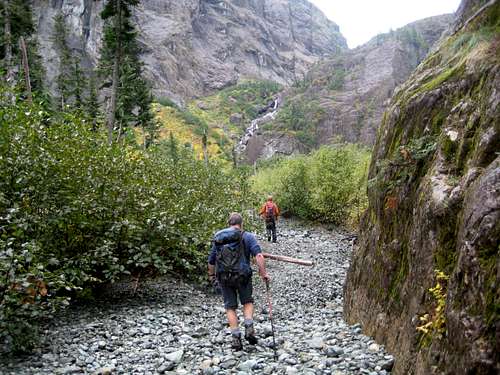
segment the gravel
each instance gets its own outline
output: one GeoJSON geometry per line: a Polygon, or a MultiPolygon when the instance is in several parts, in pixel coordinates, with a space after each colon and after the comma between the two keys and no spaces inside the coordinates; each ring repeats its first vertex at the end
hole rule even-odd
{"type": "Polygon", "coordinates": [[[278,243],[272,244],[259,237],[263,251],[314,260],[317,264],[312,268],[274,261],[267,262],[270,277],[278,359],[274,360],[273,343],[265,287],[258,277],[254,275],[255,325],[259,342],[255,347],[244,343],[244,351],[234,353],[230,348],[230,332],[227,326],[221,298],[198,286],[173,279],[163,279],[141,283],[137,296],[131,296],[131,285],[115,285],[108,295],[89,305],[72,307],[44,329],[42,346],[31,356],[0,358],[0,374],[185,374],[206,375],[283,374],[328,375],[359,374],[380,375],[389,374],[395,359],[369,337],[363,335],[361,324],[350,326],[342,319],[342,302],[343,284],[350,257],[351,239],[346,234],[290,221],[279,221],[278,226],[278,243]]]}

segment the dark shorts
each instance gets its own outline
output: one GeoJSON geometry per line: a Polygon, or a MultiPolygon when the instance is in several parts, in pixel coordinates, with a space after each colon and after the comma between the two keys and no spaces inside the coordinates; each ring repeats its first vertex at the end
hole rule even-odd
{"type": "Polygon", "coordinates": [[[242,282],[236,287],[232,287],[221,285],[222,293],[224,301],[224,305],[226,309],[237,309],[238,305],[237,297],[239,296],[240,303],[243,305],[249,303],[255,302],[252,296],[253,293],[252,278],[249,276],[246,282],[242,282]]]}

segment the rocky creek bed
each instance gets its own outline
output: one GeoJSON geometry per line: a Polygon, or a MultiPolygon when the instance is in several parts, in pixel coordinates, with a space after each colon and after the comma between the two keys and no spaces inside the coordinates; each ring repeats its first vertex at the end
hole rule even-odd
{"type": "Polygon", "coordinates": [[[256,327],[259,343],[255,346],[246,345],[241,353],[230,350],[230,333],[227,327],[221,298],[197,286],[171,279],[151,281],[141,284],[136,296],[131,295],[131,287],[114,290],[109,296],[91,305],[72,307],[44,331],[43,346],[32,356],[0,358],[0,374],[158,374],[198,374],[203,375],[228,374],[297,374],[324,375],[357,374],[382,375],[391,372],[394,359],[370,338],[362,335],[360,325],[348,326],[342,318],[342,302],[343,284],[350,257],[351,242],[345,234],[287,221],[279,222],[278,244],[271,244],[259,237],[264,251],[315,260],[317,265],[311,268],[268,260],[268,269],[272,279],[272,295],[278,353],[278,361],[273,358],[271,327],[269,322],[265,287],[258,277],[254,276],[254,293],[256,301],[256,327]]]}

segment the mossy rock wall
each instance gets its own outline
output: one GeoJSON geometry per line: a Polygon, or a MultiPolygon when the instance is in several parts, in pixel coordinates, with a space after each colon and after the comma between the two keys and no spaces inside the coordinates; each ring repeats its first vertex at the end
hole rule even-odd
{"type": "MultiPolygon", "coordinates": [[[[397,89],[379,128],[369,175],[369,207],[362,221],[359,246],[354,253],[345,288],[345,316],[350,323],[360,322],[367,333],[386,345],[396,356],[395,374],[487,374],[500,372],[500,304],[499,287],[500,189],[500,2],[496,1],[468,22],[463,21],[416,70],[407,82],[397,89]],[[437,298],[430,290],[438,284],[442,285],[441,297],[437,298]],[[437,270],[448,277],[446,281],[436,280],[437,270]],[[444,306],[442,310],[438,308],[440,301],[444,306]]],[[[465,1],[461,9],[468,9],[465,1]]]]}

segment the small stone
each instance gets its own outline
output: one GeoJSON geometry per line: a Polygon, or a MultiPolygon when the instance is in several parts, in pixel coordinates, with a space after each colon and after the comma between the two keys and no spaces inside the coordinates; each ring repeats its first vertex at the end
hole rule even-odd
{"type": "Polygon", "coordinates": [[[50,353],[47,353],[42,355],[42,360],[49,362],[52,362],[56,360],[55,356],[54,355],[50,353]]]}
{"type": "Polygon", "coordinates": [[[157,369],[158,373],[162,374],[168,371],[170,371],[174,369],[176,365],[174,362],[165,362],[157,369]]]}
{"type": "Polygon", "coordinates": [[[203,371],[204,370],[208,368],[211,367],[212,363],[212,360],[208,359],[206,360],[205,360],[201,363],[200,367],[203,371]]]}
{"type": "Polygon", "coordinates": [[[111,367],[111,366],[109,367],[103,367],[99,369],[94,372],[95,375],[110,375],[116,370],[115,367],[111,367]]]}
{"type": "Polygon", "coordinates": [[[285,358],[285,363],[289,364],[290,365],[296,365],[298,363],[296,359],[291,357],[290,357],[286,359],[285,358]]]}
{"type": "Polygon", "coordinates": [[[325,345],[324,340],[322,337],[318,336],[314,336],[310,341],[309,339],[309,347],[313,348],[314,349],[322,349],[324,346],[325,345]]]}
{"type": "Polygon", "coordinates": [[[234,360],[230,359],[222,363],[221,366],[222,368],[227,369],[233,368],[236,364],[237,362],[234,360]]]}
{"type": "Polygon", "coordinates": [[[243,119],[243,118],[242,114],[238,113],[234,113],[230,115],[230,119],[229,120],[231,124],[235,125],[239,125],[242,123],[243,119]]]}
{"type": "Polygon", "coordinates": [[[368,348],[369,351],[372,352],[378,352],[380,350],[380,346],[378,344],[374,343],[372,343],[368,348]]]}
{"type": "Polygon", "coordinates": [[[391,371],[394,365],[394,359],[390,359],[386,361],[381,365],[382,370],[391,371]]]}
{"type": "Polygon", "coordinates": [[[184,354],[184,352],[183,350],[180,350],[164,355],[165,359],[166,359],[171,362],[176,363],[180,363],[184,354]]]}
{"type": "Polygon", "coordinates": [[[64,368],[63,367],[62,374],[71,374],[82,373],[83,371],[80,367],[76,366],[68,366],[64,368]]]}
{"type": "Polygon", "coordinates": [[[247,371],[247,372],[251,370],[256,366],[257,362],[256,360],[251,359],[249,360],[248,360],[239,364],[238,369],[242,370],[243,371],[247,371]]]}
{"type": "Polygon", "coordinates": [[[94,363],[95,363],[95,358],[92,356],[90,356],[86,358],[85,361],[86,364],[90,365],[94,363]]]}

